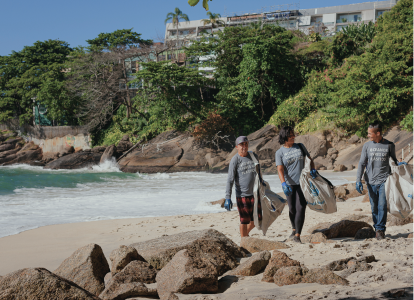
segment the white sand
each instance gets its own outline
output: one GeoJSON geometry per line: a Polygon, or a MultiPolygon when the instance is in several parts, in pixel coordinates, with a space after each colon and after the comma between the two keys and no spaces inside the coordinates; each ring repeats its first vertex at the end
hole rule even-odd
{"type": "MultiPolygon", "coordinates": [[[[291,248],[283,250],[293,259],[299,260],[309,268],[320,267],[334,260],[348,257],[374,254],[378,261],[371,264],[375,267],[369,271],[355,273],[346,278],[351,282],[349,287],[313,284],[301,284],[279,287],[272,283],[261,283],[262,274],[250,277],[224,277],[220,285],[222,294],[208,296],[204,299],[252,299],[257,296],[273,299],[339,299],[350,297],[354,299],[380,299],[381,294],[393,288],[413,287],[413,248],[412,239],[403,238],[413,231],[412,223],[402,226],[392,226],[387,228],[387,239],[382,241],[373,239],[365,241],[355,241],[350,238],[336,239],[336,243],[310,245],[306,244],[299,245],[286,242],[291,248]],[[333,248],[335,244],[339,245],[339,248],[333,248]]],[[[222,213],[182,216],[113,220],[47,226],[0,239],[0,276],[22,268],[33,267],[43,267],[53,271],[58,267],[60,263],[77,249],[90,243],[96,243],[102,247],[107,258],[112,250],[120,246],[186,231],[213,228],[221,232],[239,244],[240,240],[239,229],[239,219],[237,211],[227,212],[222,213]]],[[[308,210],[302,235],[307,235],[310,228],[318,223],[339,221],[345,216],[353,214],[371,214],[370,203],[361,203],[363,196],[338,203],[338,213],[328,215],[308,210]],[[364,211],[353,211],[360,208],[364,211]]],[[[287,205],[282,214],[270,228],[266,238],[272,240],[285,241],[291,231],[287,205]]],[[[263,237],[261,233],[255,229],[249,234],[254,237],[263,237]]],[[[186,295],[180,298],[187,299],[195,296],[186,295]]]]}

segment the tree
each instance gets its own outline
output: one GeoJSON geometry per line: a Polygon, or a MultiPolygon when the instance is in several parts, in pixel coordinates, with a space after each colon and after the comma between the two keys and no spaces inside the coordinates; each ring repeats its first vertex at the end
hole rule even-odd
{"type": "Polygon", "coordinates": [[[151,45],[153,41],[149,40],[145,40],[141,39],[141,34],[132,31],[132,29],[120,29],[122,30],[117,30],[111,33],[100,33],[97,38],[85,41],[89,44],[89,50],[94,51],[113,50],[119,47],[127,47],[125,48],[139,47],[143,45],[151,45]]]}
{"type": "MultiPolygon", "coordinates": [[[[209,10],[208,1],[213,1],[211,0],[203,0],[202,4],[206,11],[208,11],[209,10]]],[[[194,6],[198,4],[200,0],[188,0],[188,3],[191,5],[189,6],[194,6]]]]}
{"type": "Polygon", "coordinates": [[[292,53],[292,45],[293,33],[277,26],[259,24],[254,26],[244,27],[226,27],[223,32],[217,32],[217,38],[209,39],[203,39],[199,42],[195,42],[186,49],[186,56],[196,62],[198,66],[214,68],[215,87],[220,90],[216,96],[218,109],[217,113],[227,119],[232,127],[239,133],[247,134],[258,129],[266,123],[277,107],[284,99],[293,94],[302,86],[302,80],[295,57],[292,53]]]}
{"type": "Polygon", "coordinates": [[[178,59],[178,46],[179,48],[178,41],[178,27],[180,20],[184,20],[188,22],[189,20],[189,18],[186,13],[185,15],[177,6],[174,11],[167,14],[165,21],[165,24],[167,24],[167,22],[171,20],[172,24],[176,27],[176,36],[177,44],[176,42],[177,54],[177,61],[178,59]]]}
{"type": "Polygon", "coordinates": [[[33,114],[34,98],[40,105],[47,105],[48,113],[48,117],[56,120],[60,120],[64,117],[72,120],[76,112],[76,104],[78,99],[70,97],[64,85],[65,77],[64,72],[67,68],[68,56],[72,50],[66,42],[58,40],[48,40],[43,42],[37,41],[31,46],[26,46],[19,52],[13,51],[11,55],[0,57],[0,122],[4,122],[12,118],[19,118],[21,124],[32,122],[33,118],[33,114]]]}
{"type": "Polygon", "coordinates": [[[137,73],[135,83],[142,85],[134,99],[134,105],[145,109],[149,115],[149,125],[146,131],[156,134],[168,129],[186,130],[192,124],[198,123],[205,118],[210,110],[214,108],[214,104],[204,91],[205,88],[212,85],[212,80],[204,76],[203,72],[193,68],[181,67],[168,61],[150,62],[143,64],[144,68],[137,73]]]}
{"type": "Polygon", "coordinates": [[[211,24],[212,31],[215,26],[225,25],[224,21],[220,20],[221,15],[219,14],[208,12],[207,13],[208,19],[203,19],[201,20],[205,26],[206,25],[211,24]]]}

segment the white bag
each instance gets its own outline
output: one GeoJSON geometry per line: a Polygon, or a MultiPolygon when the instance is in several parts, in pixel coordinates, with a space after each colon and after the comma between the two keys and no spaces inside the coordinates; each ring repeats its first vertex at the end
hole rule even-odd
{"type": "Polygon", "coordinates": [[[328,214],[337,212],[336,199],[334,192],[334,188],[330,181],[318,174],[318,176],[313,180],[310,174],[311,168],[311,161],[306,155],[304,166],[300,176],[300,185],[306,200],[309,208],[316,211],[326,213],[328,214]]]}
{"type": "Polygon", "coordinates": [[[413,165],[396,165],[394,161],[390,158],[389,163],[390,161],[391,173],[385,183],[385,190],[388,208],[388,212],[397,217],[404,219],[412,212],[413,208],[413,165]]]}
{"type": "Polygon", "coordinates": [[[254,212],[253,214],[255,227],[259,230],[262,230],[263,234],[266,235],[266,233],[271,224],[275,221],[277,217],[281,215],[286,203],[286,200],[272,191],[271,192],[269,183],[263,180],[266,186],[261,184],[259,176],[259,169],[260,165],[256,158],[250,150],[249,152],[250,156],[255,164],[255,168],[256,174],[254,188],[254,212]],[[261,222],[258,218],[258,204],[260,200],[262,211],[262,219],[261,222]]]}

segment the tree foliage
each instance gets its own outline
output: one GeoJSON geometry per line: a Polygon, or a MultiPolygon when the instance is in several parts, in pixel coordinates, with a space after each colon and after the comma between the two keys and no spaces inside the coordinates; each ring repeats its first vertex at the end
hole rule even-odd
{"type": "Polygon", "coordinates": [[[21,123],[32,123],[34,99],[39,103],[48,106],[48,117],[56,120],[60,120],[64,117],[68,120],[76,114],[78,99],[70,97],[64,84],[65,78],[64,72],[67,68],[68,57],[72,50],[66,42],[58,40],[48,40],[43,42],[37,41],[31,46],[26,46],[19,52],[13,51],[11,55],[0,57],[0,122],[6,121],[12,118],[19,118],[21,123]]]}

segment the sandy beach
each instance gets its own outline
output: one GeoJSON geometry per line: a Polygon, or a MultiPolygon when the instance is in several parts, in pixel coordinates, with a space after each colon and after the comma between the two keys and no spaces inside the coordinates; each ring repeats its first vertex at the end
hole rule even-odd
{"type": "MultiPolygon", "coordinates": [[[[216,295],[217,299],[251,299],[252,297],[277,295],[281,299],[287,297],[297,299],[340,299],[350,297],[356,297],[352,299],[380,299],[381,294],[395,288],[409,288],[412,292],[413,280],[413,248],[412,239],[405,238],[413,231],[412,223],[401,226],[388,226],[386,234],[387,239],[380,241],[373,239],[355,241],[351,238],[335,238],[332,243],[310,244],[294,244],[286,240],[291,231],[287,206],[282,214],[270,228],[265,238],[256,228],[251,232],[249,236],[278,241],[285,241],[291,248],[282,250],[292,258],[299,261],[309,268],[320,267],[332,261],[353,256],[374,255],[378,261],[372,263],[374,268],[369,271],[355,273],[346,278],[351,282],[349,287],[312,284],[301,284],[279,287],[272,283],[261,282],[262,274],[234,279],[223,278],[220,286],[223,293],[216,295]]],[[[90,243],[95,243],[101,246],[108,260],[110,252],[120,246],[187,231],[212,228],[221,232],[240,245],[239,219],[237,210],[229,212],[223,210],[223,213],[114,220],[76,223],[47,226],[5,237],[0,239],[0,276],[22,268],[35,267],[44,267],[51,271],[55,270],[65,258],[69,257],[75,250],[90,243]]],[[[338,203],[338,212],[333,214],[324,214],[308,210],[302,235],[307,235],[311,227],[322,222],[336,222],[349,215],[356,214],[371,215],[370,203],[362,203],[363,196],[338,203]]]]}

